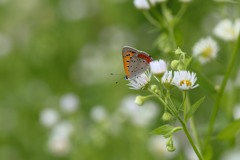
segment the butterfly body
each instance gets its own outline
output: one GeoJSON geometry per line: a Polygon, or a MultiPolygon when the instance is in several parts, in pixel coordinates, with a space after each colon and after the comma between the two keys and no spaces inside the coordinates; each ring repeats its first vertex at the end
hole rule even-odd
{"type": "Polygon", "coordinates": [[[145,52],[141,51],[138,50],[131,47],[126,47],[128,46],[124,47],[123,48],[122,52],[123,62],[124,70],[126,74],[126,79],[131,79],[136,77],[146,71],[149,67],[149,63],[154,60],[152,58],[152,57],[145,52]]]}

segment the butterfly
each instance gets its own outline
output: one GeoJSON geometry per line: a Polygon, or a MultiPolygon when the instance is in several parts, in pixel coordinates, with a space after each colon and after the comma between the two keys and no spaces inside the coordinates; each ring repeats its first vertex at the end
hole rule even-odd
{"type": "Polygon", "coordinates": [[[140,51],[134,48],[128,46],[124,46],[122,50],[122,55],[123,63],[125,74],[126,74],[125,79],[132,79],[136,77],[146,71],[149,67],[149,63],[154,60],[153,59],[153,58],[145,52],[144,51],[140,51]]]}

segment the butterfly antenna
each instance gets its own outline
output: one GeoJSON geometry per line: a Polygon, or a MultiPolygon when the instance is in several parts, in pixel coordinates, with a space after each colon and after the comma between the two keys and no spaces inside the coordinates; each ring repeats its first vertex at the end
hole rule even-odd
{"type": "Polygon", "coordinates": [[[123,74],[110,73],[110,75],[117,75],[118,76],[123,74]]]}
{"type": "Polygon", "coordinates": [[[115,82],[117,84],[122,80],[124,79],[121,77],[115,82]]]}
{"type": "MultiPolygon", "coordinates": [[[[121,76],[123,74],[110,73],[110,75],[115,76],[121,76]]],[[[122,77],[121,77],[114,83],[118,84],[122,79],[122,77]]]]}

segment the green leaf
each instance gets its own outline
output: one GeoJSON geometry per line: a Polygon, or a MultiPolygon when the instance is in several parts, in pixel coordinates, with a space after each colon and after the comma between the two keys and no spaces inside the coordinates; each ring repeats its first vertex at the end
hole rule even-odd
{"type": "Polygon", "coordinates": [[[224,140],[228,140],[234,138],[237,133],[238,133],[240,129],[239,125],[240,127],[240,119],[239,119],[237,120],[236,120],[231,123],[219,133],[217,137],[220,139],[224,140]]]}
{"type": "Polygon", "coordinates": [[[151,134],[155,134],[162,135],[166,138],[170,137],[174,132],[178,132],[177,131],[182,129],[182,127],[174,127],[167,124],[162,126],[161,126],[155,129],[151,132],[151,134]]]}
{"type": "Polygon", "coordinates": [[[192,58],[185,58],[184,63],[184,65],[185,69],[186,69],[192,60],[192,58]]]}
{"type": "Polygon", "coordinates": [[[201,105],[205,98],[205,96],[203,97],[194,103],[190,108],[186,116],[186,122],[189,118],[193,117],[192,116],[200,105],[201,105]]]}

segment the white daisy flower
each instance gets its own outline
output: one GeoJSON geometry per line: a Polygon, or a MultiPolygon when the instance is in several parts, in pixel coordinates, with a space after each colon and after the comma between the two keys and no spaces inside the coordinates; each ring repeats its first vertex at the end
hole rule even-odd
{"type": "Polygon", "coordinates": [[[163,76],[161,80],[161,81],[164,85],[166,88],[171,89],[171,88],[173,84],[172,85],[173,76],[173,72],[171,71],[166,71],[163,76]]]}
{"type": "Polygon", "coordinates": [[[214,34],[218,37],[226,41],[235,41],[237,39],[240,29],[240,19],[236,19],[235,22],[234,22],[229,19],[225,19],[221,21],[216,25],[216,27],[214,29],[214,34]]]}
{"type": "Polygon", "coordinates": [[[172,82],[173,76],[172,71],[166,71],[163,76],[161,80],[163,84],[164,83],[168,83],[171,84],[172,82]]]}
{"type": "Polygon", "coordinates": [[[160,59],[159,60],[155,60],[151,62],[150,63],[150,68],[152,73],[158,75],[163,74],[167,69],[167,65],[165,61],[160,59]]]}
{"type": "Polygon", "coordinates": [[[219,50],[218,46],[215,40],[210,37],[206,37],[208,38],[203,38],[201,39],[197,42],[195,44],[193,48],[193,56],[198,58],[199,61],[203,64],[211,60],[212,59],[216,58],[218,50],[219,50]]]}
{"type": "Polygon", "coordinates": [[[173,84],[177,87],[182,90],[187,90],[196,88],[199,84],[196,84],[195,86],[196,79],[197,81],[196,73],[192,72],[191,74],[189,71],[175,71],[174,74],[173,80],[173,84]]]}
{"type": "Polygon", "coordinates": [[[137,90],[146,88],[146,87],[149,83],[151,79],[151,73],[148,71],[145,72],[138,76],[134,78],[130,79],[129,78],[129,83],[127,84],[130,88],[131,89],[137,90]]]}
{"type": "MultiPolygon", "coordinates": [[[[134,0],[134,2],[133,2],[135,7],[138,9],[146,9],[146,10],[150,9],[150,6],[147,0],[134,0]]],[[[163,2],[167,0],[150,0],[151,4],[154,5],[157,3],[163,2]]]]}

